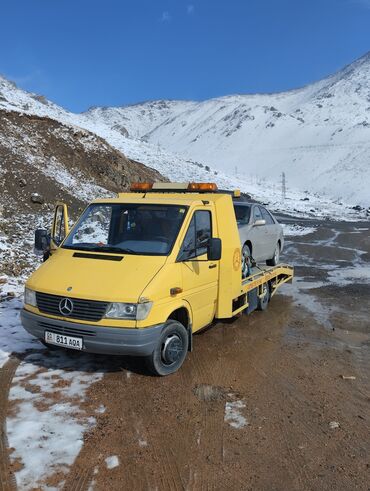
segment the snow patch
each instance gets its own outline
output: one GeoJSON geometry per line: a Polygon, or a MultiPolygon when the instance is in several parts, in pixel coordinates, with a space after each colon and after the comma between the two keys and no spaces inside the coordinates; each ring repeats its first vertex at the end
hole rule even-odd
{"type": "Polygon", "coordinates": [[[241,409],[245,409],[246,405],[243,400],[238,400],[234,401],[225,403],[225,408],[224,421],[228,423],[232,427],[236,429],[240,429],[246,426],[248,423],[245,417],[241,414],[241,409]]]}
{"type": "Polygon", "coordinates": [[[284,235],[285,237],[296,236],[301,236],[310,234],[314,232],[315,232],[316,228],[314,227],[306,227],[296,224],[282,224],[284,235]]]}
{"type": "Polygon", "coordinates": [[[30,489],[39,486],[45,488],[43,481],[56,472],[60,472],[62,480],[82,447],[84,433],[95,424],[95,418],[89,417],[81,407],[89,387],[93,383],[101,379],[102,373],[96,370],[91,355],[81,355],[77,363],[72,353],[63,350],[48,352],[40,343],[23,329],[20,322],[20,311],[23,303],[20,297],[0,303],[0,366],[4,365],[13,353],[23,354],[23,359],[16,371],[9,394],[9,400],[11,404],[11,411],[7,419],[7,432],[9,447],[14,449],[10,456],[11,462],[24,465],[15,473],[18,489],[30,489]]]}
{"type": "Polygon", "coordinates": [[[105,459],[106,465],[108,469],[112,469],[118,466],[119,466],[119,460],[118,456],[110,456],[105,459]]]}
{"type": "Polygon", "coordinates": [[[337,284],[341,286],[352,284],[358,282],[370,284],[370,266],[361,264],[355,265],[357,266],[346,268],[337,268],[333,270],[328,270],[328,275],[331,282],[337,284]]]}

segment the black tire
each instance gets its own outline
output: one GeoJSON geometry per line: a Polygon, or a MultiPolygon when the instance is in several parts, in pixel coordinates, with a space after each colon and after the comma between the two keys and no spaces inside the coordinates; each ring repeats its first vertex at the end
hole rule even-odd
{"type": "Polygon", "coordinates": [[[267,309],[271,294],[270,287],[269,283],[266,283],[262,285],[264,295],[263,296],[258,298],[257,309],[258,310],[263,311],[267,309]]]}
{"type": "Polygon", "coordinates": [[[244,244],[242,250],[242,265],[241,263],[242,279],[246,278],[250,275],[252,266],[251,253],[250,247],[246,244],[244,244]]]}
{"type": "Polygon", "coordinates": [[[266,260],[266,264],[270,266],[275,266],[279,263],[280,255],[280,245],[281,244],[277,243],[274,253],[273,257],[269,260],[266,260]]]}
{"type": "Polygon", "coordinates": [[[168,320],[163,329],[157,345],[154,351],[150,356],[146,357],[147,368],[155,375],[160,376],[165,376],[174,373],[180,368],[184,361],[187,353],[189,340],[186,328],[179,322],[175,320],[168,320]]]}

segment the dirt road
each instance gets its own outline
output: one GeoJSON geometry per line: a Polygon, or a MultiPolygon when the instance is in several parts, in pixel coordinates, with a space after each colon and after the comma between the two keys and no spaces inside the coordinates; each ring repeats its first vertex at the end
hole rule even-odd
{"type": "MultiPolygon", "coordinates": [[[[139,360],[94,358],[94,363],[107,371],[102,379],[90,386],[83,407],[97,418],[97,425],[85,435],[83,447],[65,481],[66,490],[152,490],[370,490],[370,282],[370,247],[369,224],[319,223],[303,221],[304,226],[316,226],[314,233],[288,239],[283,260],[296,265],[296,280],[292,286],[288,285],[272,299],[268,310],[241,317],[230,323],[219,323],[194,338],[194,349],[178,373],[165,379],[148,376],[139,360]],[[94,411],[97,405],[104,405],[105,411],[98,415],[94,411]]],[[[57,473],[46,483],[51,486],[61,478],[57,473]]],[[[79,353],[71,353],[70,357],[78,367],[79,353]]]]}

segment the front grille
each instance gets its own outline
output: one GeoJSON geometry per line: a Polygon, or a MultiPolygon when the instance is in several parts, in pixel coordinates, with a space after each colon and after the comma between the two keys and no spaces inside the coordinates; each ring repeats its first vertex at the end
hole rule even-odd
{"type": "Polygon", "coordinates": [[[91,330],[84,329],[59,326],[54,325],[56,324],[51,324],[44,322],[38,322],[38,325],[45,330],[53,332],[57,334],[69,335],[74,336],[96,336],[96,332],[91,330]]]}
{"type": "Polygon", "coordinates": [[[73,319],[92,321],[97,321],[101,320],[107,310],[108,302],[80,299],[36,292],[37,306],[41,312],[57,316],[67,317],[73,319]],[[73,303],[73,308],[70,315],[66,316],[61,313],[59,309],[59,302],[65,298],[69,298],[73,303]]]}

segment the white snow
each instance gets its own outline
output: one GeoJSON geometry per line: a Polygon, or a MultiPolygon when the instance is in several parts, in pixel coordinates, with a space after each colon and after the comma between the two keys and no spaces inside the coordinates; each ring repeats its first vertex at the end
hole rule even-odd
{"type": "MultiPolygon", "coordinates": [[[[69,352],[64,350],[49,352],[34,338],[27,333],[20,324],[19,313],[23,302],[20,298],[0,303],[0,367],[6,363],[12,353],[22,354],[23,358],[13,379],[8,399],[12,403],[12,409],[7,419],[7,432],[9,447],[15,449],[10,456],[11,462],[19,462],[24,466],[16,472],[16,477],[18,489],[32,489],[39,485],[43,489],[48,489],[42,482],[56,471],[67,473],[69,467],[74,461],[82,446],[84,433],[95,424],[95,419],[87,416],[80,406],[90,385],[99,380],[102,376],[89,355],[81,355],[77,362],[69,352]]],[[[95,412],[101,413],[105,407],[100,406],[95,412]]]]}
{"type": "Polygon", "coordinates": [[[285,237],[296,236],[301,236],[310,234],[314,232],[315,232],[316,228],[314,227],[306,227],[296,224],[282,224],[284,235],[285,237]]]}
{"type": "Polygon", "coordinates": [[[339,285],[344,286],[355,282],[364,283],[370,283],[370,266],[363,264],[358,264],[352,267],[332,269],[328,271],[329,278],[331,282],[339,285]]]}
{"type": "Polygon", "coordinates": [[[19,315],[23,302],[19,297],[13,300],[0,303],[0,369],[9,359],[11,353],[23,353],[29,349],[40,349],[40,343],[25,331],[21,325],[19,315]]]}
{"type": "Polygon", "coordinates": [[[119,460],[118,456],[114,455],[116,456],[112,456],[108,457],[105,459],[106,465],[108,469],[112,469],[118,466],[119,466],[119,460]]]}
{"type": "Polygon", "coordinates": [[[245,408],[246,404],[241,400],[237,400],[235,401],[229,401],[225,403],[225,408],[224,421],[228,423],[232,427],[236,429],[240,429],[244,427],[248,424],[246,418],[242,415],[241,410],[245,408]]]}

